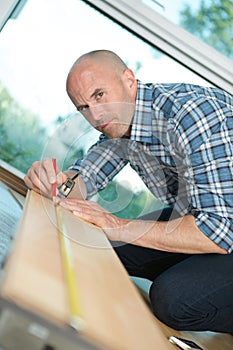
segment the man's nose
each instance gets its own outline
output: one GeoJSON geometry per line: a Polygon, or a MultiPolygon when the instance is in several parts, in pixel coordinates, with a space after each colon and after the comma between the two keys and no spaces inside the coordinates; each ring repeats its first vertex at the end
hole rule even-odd
{"type": "Polygon", "coordinates": [[[98,106],[94,105],[93,106],[89,106],[89,110],[92,118],[94,121],[98,121],[102,119],[103,117],[103,109],[99,104],[98,106]]]}

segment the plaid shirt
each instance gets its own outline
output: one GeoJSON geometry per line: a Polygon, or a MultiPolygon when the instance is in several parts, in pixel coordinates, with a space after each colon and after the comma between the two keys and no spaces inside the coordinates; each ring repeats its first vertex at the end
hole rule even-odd
{"type": "Polygon", "coordinates": [[[102,135],[99,142],[90,149],[83,160],[78,160],[70,169],[79,170],[86,184],[89,198],[97,192],[103,189],[124,166],[129,162],[131,166],[139,175],[155,197],[172,206],[182,215],[190,214],[194,216],[198,227],[205,235],[230,253],[233,248],[233,97],[220,89],[186,84],[143,84],[138,80],[138,90],[135,111],[130,138],[110,139],[102,135]]]}

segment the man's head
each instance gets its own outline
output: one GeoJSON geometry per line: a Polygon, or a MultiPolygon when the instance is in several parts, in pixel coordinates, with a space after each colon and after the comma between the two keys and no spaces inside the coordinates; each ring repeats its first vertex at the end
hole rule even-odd
{"type": "Polygon", "coordinates": [[[70,98],[76,107],[94,128],[111,138],[117,138],[130,134],[130,129],[135,107],[135,103],[137,91],[137,82],[133,73],[115,53],[105,50],[93,51],[83,55],[76,60],[69,73],[67,79],[67,92],[70,98]]]}

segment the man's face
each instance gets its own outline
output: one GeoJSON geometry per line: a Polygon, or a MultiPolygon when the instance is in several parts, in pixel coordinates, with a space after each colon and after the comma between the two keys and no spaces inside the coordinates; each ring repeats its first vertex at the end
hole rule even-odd
{"type": "Polygon", "coordinates": [[[78,110],[93,127],[110,138],[118,138],[126,135],[130,135],[131,123],[134,113],[137,84],[133,74],[128,68],[124,72],[118,73],[114,72],[110,67],[94,62],[87,62],[76,67],[70,76],[68,84],[68,89],[69,95],[78,110]]]}

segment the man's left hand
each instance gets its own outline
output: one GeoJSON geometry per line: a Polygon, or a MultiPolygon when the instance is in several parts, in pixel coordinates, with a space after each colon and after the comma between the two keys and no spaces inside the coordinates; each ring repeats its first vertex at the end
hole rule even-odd
{"type": "Polygon", "coordinates": [[[75,215],[103,229],[103,230],[107,235],[110,240],[115,241],[124,241],[124,237],[122,236],[124,231],[124,227],[130,222],[130,220],[119,218],[109,212],[102,207],[98,203],[91,201],[82,200],[74,199],[65,199],[59,201],[59,204],[66,209],[71,211],[75,215]]]}

